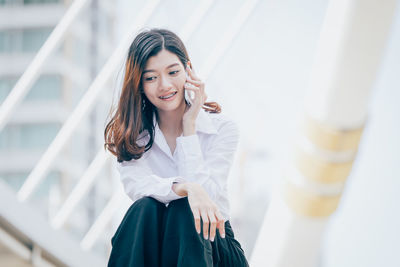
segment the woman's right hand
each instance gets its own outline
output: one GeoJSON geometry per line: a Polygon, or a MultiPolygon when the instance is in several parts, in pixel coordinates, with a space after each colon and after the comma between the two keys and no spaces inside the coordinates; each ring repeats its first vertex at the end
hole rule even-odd
{"type": "Polygon", "coordinates": [[[201,230],[201,226],[200,219],[201,218],[203,222],[203,235],[205,239],[208,239],[208,234],[210,238],[210,241],[214,241],[216,233],[216,228],[218,228],[221,237],[225,238],[224,220],[217,206],[210,198],[208,194],[200,184],[194,183],[184,183],[182,184],[175,184],[175,191],[178,192],[182,190],[187,192],[188,201],[194,217],[196,231],[200,234],[201,230]]]}

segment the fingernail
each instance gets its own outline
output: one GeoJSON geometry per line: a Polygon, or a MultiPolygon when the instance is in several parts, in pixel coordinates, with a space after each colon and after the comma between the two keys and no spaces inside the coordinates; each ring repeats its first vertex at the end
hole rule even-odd
{"type": "Polygon", "coordinates": [[[214,237],[213,237],[209,239],[211,240],[210,241],[214,242],[212,241],[214,241],[214,237]]]}
{"type": "Polygon", "coordinates": [[[208,235],[206,235],[205,234],[204,239],[208,239],[208,235]]]}
{"type": "Polygon", "coordinates": [[[222,233],[221,236],[223,238],[225,238],[225,233],[222,233]]]}

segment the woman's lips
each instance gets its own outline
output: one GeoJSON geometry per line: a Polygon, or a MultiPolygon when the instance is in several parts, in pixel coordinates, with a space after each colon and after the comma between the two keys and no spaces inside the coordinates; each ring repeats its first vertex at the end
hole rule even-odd
{"type": "Polygon", "coordinates": [[[160,97],[159,99],[163,100],[164,101],[170,101],[174,99],[176,97],[177,93],[178,92],[174,92],[174,95],[170,97],[165,99],[160,97]]]}

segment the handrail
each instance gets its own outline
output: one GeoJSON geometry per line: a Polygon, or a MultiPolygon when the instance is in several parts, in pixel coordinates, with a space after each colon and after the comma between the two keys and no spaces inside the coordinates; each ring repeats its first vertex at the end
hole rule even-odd
{"type": "Polygon", "coordinates": [[[215,46],[212,52],[209,54],[199,72],[200,77],[205,81],[217,64],[220,58],[224,53],[232,42],[234,38],[238,33],[246,20],[248,18],[255,7],[258,1],[259,0],[246,0],[241,6],[239,11],[236,16],[233,20],[231,25],[227,29],[223,36],[219,40],[215,46]]]}
{"type": "Polygon", "coordinates": [[[153,0],[148,2],[139,14],[140,14],[133,22],[131,26],[118,46],[96,77],[79,103],[62,127],[53,141],[27,178],[18,193],[18,199],[21,201],[26,201],[33,192],[37,186],[48,172],[51,165],[58,154],[71,136],[73,131],[75,130],[80,122],[93,106],[96,99],[100,94],[103,88],[103,86],[108,80],[114,71],[123,59],[128,48],[138,28],[142,27],[154,10],[160,0],[153,0]]]}
{"type": "Polygon", "coordinates": [[[59,45],[68,29],[71,26],[75,19],[84,8],[89,1],[90,0],[75,0],[71,5],[63,17],[53,30],[32,61],[17,82],[0,107],[0,133],[8,121],[12,113],[32,87],[33,83],[37,80],[38,76],[46,61],[59,45]]]}

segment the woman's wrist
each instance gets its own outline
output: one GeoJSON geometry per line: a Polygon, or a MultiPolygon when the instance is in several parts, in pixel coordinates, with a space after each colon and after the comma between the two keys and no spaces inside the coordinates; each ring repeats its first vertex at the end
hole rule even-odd
{"type": "Polygon", "coordinates": [[[190,121],[186,122],[184,120],[183,125],[183,136],[187,136],[195,134],[195,123],[194,121],[190,121]]]}
{"type": "Polygon", "coordinates": [[[197,184],[195,183],[185,182],[187,183],[175,183],[172,185],[172,189],[177,195],[182,196],[188,196],[193,190],[196,185],[197,187],[197,184]]]}
{"type": "Polygon", "coordinates": [[[177,195],[182,196],[187,196],[188,194],[188,190],[187,190],[188,188],[187,183],[175,183],[172,185],[172,189],[177,195]]]}

